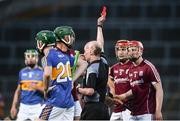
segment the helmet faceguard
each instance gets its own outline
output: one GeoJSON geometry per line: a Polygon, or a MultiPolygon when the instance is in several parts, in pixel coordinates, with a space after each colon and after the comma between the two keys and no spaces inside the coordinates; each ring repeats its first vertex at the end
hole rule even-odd
{"type": "Polygon", "coordinates": [[[36,39],[37,43],[37,48],[40,54],[43,54],[43,51],[45,47],[50,46],[54,46],[56,41],[56,37],[54,33],[51,31],[47,30],[43,30],[39,32],[38,32],[35,39],[36,39]]]}
{"type": "Polygon", "coordinates": [[[68,48],[71,48],[73,44],[75,41],[75,34],[72,28],[73,27],[67,26],[59,26],[61,27],[57,27],[54,31],[55,34],[58,39],[57,38],[57,42],[60,41],[64,43],[68,48]]]}
{"type": "Polygon", "coordinates": [[[138,52],[136,55],[132,54],[134,55],[130,55],[130,60],[134,62],[137,60],[142,56],[144,48],[142,43],[141,42],[136,40],[133,40],[129,42],[129,48],[134,47],[138,48],[138,52]]]}
{"type": "Polygon", "coordinates": [[[37,66],[38,60],[38,52],[34,49],[27,49],[24,53],[25,59],[25,63],[26,65],[31,67],[32,69],[36,64],[37,66]]]}
{"type": "Polygon", "coordinates": [[[117,59],[121,62],[125,62],[128,58],[128,57],[127,53],[122,52],[125,51],[127,51],[128,47],[128,40],[118,40],[116,43],[115,48],[115,52],[117,59]],[[119,52],[120,50],[120,54],[119,52]]]}

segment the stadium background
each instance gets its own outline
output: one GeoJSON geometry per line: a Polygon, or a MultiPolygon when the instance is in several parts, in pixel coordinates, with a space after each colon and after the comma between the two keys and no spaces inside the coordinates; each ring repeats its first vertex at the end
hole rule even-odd
{"type": "Polygon", "coordinates": [[[156,66],[160,73],[162,80],[164,91],[164,96],[163,111],[164,119],[180,119],[180,69],[180,21],[179,23],[180,15],[180,1],[176,0],[107,0],[103,1],[97,0],[26,0],[0,0],[0,91],[4,96],[6,105],[5,109],[7,116],[11,105],[15,89],[17,85],[18,72],[24,65],[24,51],[28,48],[34,48],[36,44],[34,38],[36,33],[41,30],[46,29],[52,30],[56,27],[62,25],[68,25],[74,28],[76,35],[76,42],[74,47],[82,52],[83,52],[83,47],[88,40],[96,39],[96,21],[100,14],[101,8],[103,5],[107,5],[108,14],[107,15],[107,19],[104,26],[105,48],[105,52],[111,65],[116,61],[114,50],[114,45],[117,39],[134,39],[142,41],[145,47],[144,57],[151,61],[156,66]]]}

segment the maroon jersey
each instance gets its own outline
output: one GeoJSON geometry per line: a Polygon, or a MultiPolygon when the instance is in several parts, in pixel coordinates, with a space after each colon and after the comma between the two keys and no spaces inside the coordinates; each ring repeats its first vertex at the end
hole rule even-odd
{"type": "MultiPolygon", "coordinates": [[[[118,63],[114,65],[110,68],[110,73],[109,71],[110,78],[114,81],[115,89],[115,94],[118,95],[122,94],[126,92],[131,89],[130,84],[128,78],[128,74],[129,68],[132,64],[133,63],[129,61],[125,63],[118,63]]],[[[122,105],[118,104],[120,105],[115,105],[114,110],[114,112],[120,112],[125,110],[124,106],[123,108],[122,105]]]]}
{"type": "Polygon", "coordinates": [[[155,83],[160,82],[160,78],[159,74],[153,64],[146,60],[143,60],[138,66],[134,66],[134,65],[130,67],[129,72],[129,79],[131,86],[131,87],[134,97],[132,101],[132,109],[131,111],[132,115],[152,114],[156,113],[155,112],[156,103],[155,100],[155,90],[152,84],[155,83]]]}
{"type": "Polygon", "coordinates": [[[72,90],[72,94],[74,101],[77,101],[78,99],[77,92],[76,88],[77,84],[78,83],[74,82],[74,86],[72,90]]]}

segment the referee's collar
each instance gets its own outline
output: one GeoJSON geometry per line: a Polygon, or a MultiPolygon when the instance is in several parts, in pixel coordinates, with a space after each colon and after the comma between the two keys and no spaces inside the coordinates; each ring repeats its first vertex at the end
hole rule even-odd
{"type": "Polygon", "coordinates": [[[89,63],[88,67],[93,64],[95,63],[99,63],[101,59],[97,60],[95,60],[90,63],[89,63]]]}

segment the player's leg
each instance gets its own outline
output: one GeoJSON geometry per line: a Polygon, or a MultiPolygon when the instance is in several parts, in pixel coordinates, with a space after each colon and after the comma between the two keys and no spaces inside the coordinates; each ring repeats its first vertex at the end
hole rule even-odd
{"type": "Polygon", "coordinates": [[[56,107],[49,105],[45,105],[43,108],[39,117],[39,120],[37,121],[41,120],[40,121],[44,120],[53,121],[65,121],[67,120],[72,121],[74,117],[74,105],[73,107],[66,109],[68,108],[62,108],[56,107]]]}
{"type": "Polygon", "coordinates": [[[123,121],[129,121],[131,117],[131,112],[127,109],[124,111],[122,111],[122,117],[123,121]]]}
{"type": "Polygon", "coordinates": [[[110,121],[121,120],[122,120],[122,112],[119,112],[115,113],[117,112],[112,112],[112,114],[110,118],[110,121]]]}
{"type": "Polygon", "coordinates": [[[19,110],[19,112],[18,112],[16,121],[22,121],[28,119],[29,119],[28,110],[29,106],[28,108],[28,105],[27,105],[20,103],[19,110]]]}
{"type": "Polygon", "coordinates": [[[144,114],[142,115],[138,115],[137,118],[138,120],[143,121],[152,121],[153,119],[153,115],[151,114],[144,114]]]}
{"type": "Polygon", "coordinates": [[[42,109],[38,119],[37,118],[38,121],[45,120],[49,120],[50,114],[52,113],[53,107],[52,105],[48,105],[44,104],[41,109],[42,109]]]}
{"type": "Polygon", "coordinates": [[[82,110],[81,106],[79,101],[75,101],[75,107],[74,116],[74,120],[79,120],[80,118],[80,117],[82,110]]]}
{"type": "Polygon", "coordinates": [[[132,116],[130,117],[130,121],[152,121],[153,119],[153,118],[152,114],[142,114],[144,115],[132,116]]]}
{"type": "Polygon", "coordinates": [[[61,121],[59,120],[66,121],[73,121],[74,117],[74,113],[75,109],[74,111],[74,106],[70,108],[66,108],[61,117],[60,117],[55,120],[61,121]]]}
{"type": "Polygon", "coordinates": [[[33,121],[37,119],[38,119],[39,116],[41,112],[42,108],[41,104],[34,104],[36,105],[31,105],[28,110],[29,110],[29,118],[33,121]]]}

